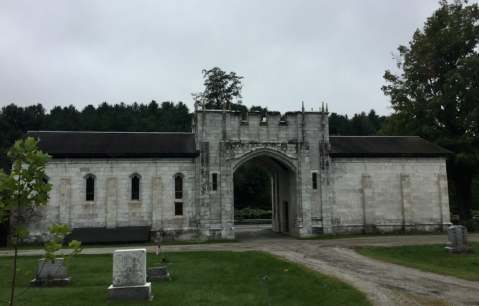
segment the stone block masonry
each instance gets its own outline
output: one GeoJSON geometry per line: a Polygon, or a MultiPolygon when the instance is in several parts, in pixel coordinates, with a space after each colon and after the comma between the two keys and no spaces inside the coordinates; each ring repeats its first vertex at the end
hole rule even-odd
{"type": "Polygon", "coordinates": [[[333,173],[335,185],[334,212],[336,225],[334,229],[336,233],[376,233],[395,232],[400,233],[428,231],[441,231],[450,224],[447,191],[446,171],[444,158],[334,158],[333,163],[333,173]]]}
{"type": "Polygon", "coordinates": [[[48,165],[45,172],[53,186],[50,196],[49,206],[43,206],[38,209],[39,217],[30,223],[30,241],[45,242],[49,237],[46,232],[51,222],[68,224],[70,228],[96,227],[113,229],[117,227],[140,226],[151,226],[153,238],[161,240],[165,232],[170,239],[175,241],[196,239],[198,238],[196,208],[196,158],[181,159],[177,158],[161,159],[146,158],[140,159],[53,159],[48,165]],[[174,178],[176,174],[183,174],[183,215],[175,216],[175,187],[174,178]],[[94,201],[86,201],[86,175],[95,175],[94,201]],[[140,178],[139,200],[132,200],[131,174],[138,174],[140,178]]]}
{"type": "MultiPolygon", "coordinates": [[[[201,192],[201,200],[199,204],[201,211],[201,233],[210,239],[221,238],[234,238],[233,213],[234,209],[233,188],[233,174],[243,164],[251,162],[261,167],[272,176],[273,188],[273,230],[297,237],[307,237],[313,235],[313,226],[322,232],[325,225],[330,226],[330,221],[323,219],[323,215],[330,217],[330,196],[320,197],[321,184],[329,180],[327,170],[330,161],[326,156],[329,148],[328,141],[328,114],[323,109],[318,112],[306,112],[304,110],[300,112],[287,112],[282,121],[279,112],[269,112],[262,118],[259,112],[249,112],[245,120],[241,118],[241,113],[233,111],[205,110],[196,112],[194,130],[198,147],[200,151],[200,177],[197,187],[201,192]],[[221,179],[219,190],[211,190],[211,176],[214,174],[221,179]],[[313,192],[312,186],[312,169],[316,176],[316,186],[313,192]],[[320,152],[320,142],[324,149],[320,152]]],[[[328,226],[323,232],[332,232],[328,226]]]]}

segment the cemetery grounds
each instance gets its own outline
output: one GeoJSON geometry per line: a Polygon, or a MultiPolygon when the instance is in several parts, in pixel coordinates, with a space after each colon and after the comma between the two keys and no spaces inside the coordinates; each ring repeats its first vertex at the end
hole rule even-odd
{"type": "MultiPolygon", "coordinates": [[[[166,305],[267,305],[262,278],[267,275],[266,285],[272,305],[473,305],[479,301],[479,281],[466,273],[478,274],[479,254],[465,255],[444,254],[444,248],[447,236],[385,236],[306,241],[283,237],[276,239],[269,237],[245,240],[240,243],[184,245],[173,245],[163,247],[169,260],[168,271],[173,278],[172,282],[152,284],[153,302],[143,302],[149,305],[161,304],[166,305]],[[440,271],[428,272],[428,266],[443,266],[451,271],[440,271]],[[449,274],[458,277],[446,276],[438,273],[449,274]],[[377,259],[368,258],[358,253],[367,255],[377,259]],[[406,263],[414,268],[405,267],[406,263]]],[[[107,288],[111,283],[112,254],[117,248],[86,248],[83,254],[72,261],[68,273],[73,279],[72,286],[63,288],[45,288],[30,303],[36,305],[56,305],[59,297],[63,305],[106,304],[107,288]]],[[[155,254],[156,246],[147,246],[148,255],[147,262],[149,268],[162,263],[155,254]]],[[[22,261],[32,268],[39,257],[22,256],[22,261]]],[[[8,258],[0,258],[0,272],[3,282],[6,268],[8,258]]],[[[472,246],[479,250],[479,235],[469,235],[472,246]]],[[[24,250],[21,255],[36,255],[39,250],[24,250]]],[[[4,281],[1,291],[6,290],[4,281]]],[[[7,255],[3,250],[0,255],[7,255]]]]}

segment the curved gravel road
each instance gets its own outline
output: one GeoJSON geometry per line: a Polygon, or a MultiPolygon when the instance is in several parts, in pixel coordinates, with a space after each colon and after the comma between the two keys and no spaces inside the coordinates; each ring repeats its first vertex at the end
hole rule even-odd
{"type": "MultiPolygon", "coordinates": [[[[370,259],[354,252],[351,248],[357,246],[392,246],[422,244],[445,244],[448,236],[400,236],[366,237],[347,239],[325,240],[297,240],[290,237],[260,230],[246,231],[248,230],[237,231],[236,237],[243,243],[195,245],[162,246],[164,252],[187,251],[250,251],[255,250],[262,251],[277,255],[291,261],[305,265],[324,274],[336,277],[352,285],[365,293],[373,305],[439,305],[479,305],[479,282],[466,281],[453,277],[424,272],[414,269],[370,259]]],[[[122,248],[89,248],[83,250],[82,254],[107,254],[122,248]]],[[[19,252],[22,256],[42,254],[41,250],[27,250],[19,252]]],[[[469,240],[479,242],[479,235],[469,235],[469,240]]],[[[0,251],[0,256],[12,256],[12,251],[0,251]]],[[[156,252],[156,246],[146,246],[147,252],[156,252]]]]}

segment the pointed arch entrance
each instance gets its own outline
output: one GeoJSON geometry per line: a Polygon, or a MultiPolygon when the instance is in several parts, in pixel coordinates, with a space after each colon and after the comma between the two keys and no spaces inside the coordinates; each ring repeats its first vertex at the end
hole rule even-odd
{"type": "Polygon", "coordinates": [[[330,193],[328,188],[323,188],[323,183],[329,186],[328,170],[329,164],[328,153],[327,112],[286,112],[283,118],[279,112],[268,112],[265,118],[258,112],[248,112],[245,119],[240,112],[228,110],[209,110],[204,108],[197,110],[192,124],[199,153],[197,160],[197,193],[196,220],[202,234],[206,239],[230,239],[235,237],[234,216],[234,172],[245,163],[252,161],[260,165],[270,173],[273,181],[273,230],[295,237],[310,237],[313,233],[313,228],[318,231],[330,232],[330,193]],[[316,173],[316,180],[312,182],[312,173],[316,173]]]}
{"type": "MultiPolygon", "coordinates": [[[[272,184],[272,228],[274,232],[283,233],[293,236],[299,236],[299,230],[297,222],[299,212],[298,208],[296,167],[290,158],[280,152],[267,148],[263,148],[247,154],[237,159],[231,160],[231,169],[232,175],[243,165],[249,163],[253,163],[266,171],[271,176],[272,184]]],[[[229,203],[234,203],[234,198],[230,199],[229,203]]],[[[234,192],[231,192],[231,197],[234,197],[234,192]]],[[[232,189],[235,185],[231,182],[232,189]]],[[[233,175],[230,177],[233,179],[233,175]]]]}

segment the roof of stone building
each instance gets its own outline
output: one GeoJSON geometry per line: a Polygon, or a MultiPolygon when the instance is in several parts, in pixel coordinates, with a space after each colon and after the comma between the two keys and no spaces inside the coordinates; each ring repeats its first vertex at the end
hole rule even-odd
{"type": "Polygon", "coordinates": [[[431,142],[416,136],[330,136],[329,140],[331,145],[330,156],[333,157],[446,157],[453,153],[431,142]]]}
{"type": "Polygon", "coordinates": [[[42,151],[49,154],[54,158],[89,158],[112,157],[194,157],[200,155],[196,149],[194,133],[167,133],[125,132],[71,132],[61,131],[57,132],[51,131],[29,131],[22,138],[30,137],[39,138],[38,148],[42,151]]]}

